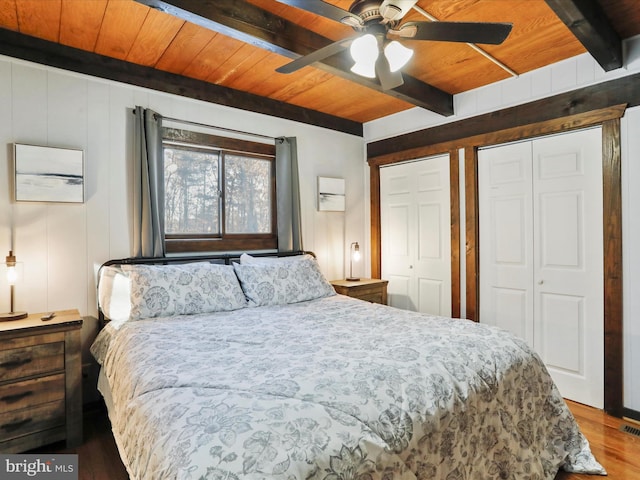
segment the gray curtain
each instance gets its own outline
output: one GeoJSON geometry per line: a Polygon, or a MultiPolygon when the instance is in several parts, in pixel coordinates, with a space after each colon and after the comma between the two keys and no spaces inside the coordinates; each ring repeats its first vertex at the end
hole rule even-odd
{"type": "Polygon", "coordinates": [[[133,217],[134,241],[133,256],[138,257],[165,257],[164,238],[164,186],[161,125],[162,117],[151,110],[136,106],[135,113],[133,175],[134,182],[133,193],[133,217]]]}
{"type": "Polygon", "coordinates": [[[282,252],[303,250],[302,243],[300,198],[297,152],[297,141],[295,137],[281,137],[275,139],[276,154],[277,213],[278,251],[282,252]]]}

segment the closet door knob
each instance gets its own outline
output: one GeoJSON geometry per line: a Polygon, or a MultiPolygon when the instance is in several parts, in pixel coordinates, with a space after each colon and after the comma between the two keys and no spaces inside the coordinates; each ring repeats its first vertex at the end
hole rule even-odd
{"type": "Polygon", "coordinates": [[[539,280],[538,283],[538,285],[543,285],[544,281],[543,280],[539,280]]]}

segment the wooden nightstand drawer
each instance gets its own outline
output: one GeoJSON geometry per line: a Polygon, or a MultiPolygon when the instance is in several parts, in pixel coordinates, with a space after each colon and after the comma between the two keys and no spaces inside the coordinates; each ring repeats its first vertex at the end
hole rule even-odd
{"type": "Polygon", "coordinates": [[[0,381],[5,381],[15,379],[57,371],[64,369],[64,342],[57,342],[33,346],[0,351],[0,381]]]}
{"type": "Polygon", "coordinates": [[[65,425],[65,401],[63,399],[58,401],[44,404],[36,407],[0,414],[0,442],[7,441],[27,435],[65,425]]]}
{"type": "Polygon", "coordinates": [[[26,408],[54,401],[65,399],[65,379],[64,374],[58,374],[9,384],[0,387],[0,411],[5,412],[9,412],[26,408]]]}
{"type": "Polygon", "coordinates": [[[82,319],[77,310],[57,311],[53,318],[47,321],[41,321],[42,313],[33,314],[24,319],[0,322],[0,453],[23,452],[55,442],[66,439],[68,448],[74,448],[82,442],[81,339],[82,319]]]}
{"type": "Polygon", "coordinates": [[[370,293],[368,294],[363,294],[358,296],[359,299],[373,303],[377,303],[381,304],[385,302],[383,302],[383,297],[382,293],[370,293]]]}

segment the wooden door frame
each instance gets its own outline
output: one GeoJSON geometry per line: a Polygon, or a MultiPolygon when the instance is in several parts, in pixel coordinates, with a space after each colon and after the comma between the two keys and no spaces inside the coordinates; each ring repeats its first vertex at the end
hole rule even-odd
{"type": "MultiPolygon", "coordinates": [[[[407,156],[417,158],[445,153],[450,153],[450,166],[456,170],[451,174],[452,274],[452,283],[454,279],[454,261],[459,273],[459,235],[460,231],[458,177],[458,149],[464,149],[465,201],[466,317],[477,322],[479,299],[479,267],[478,148],[600,125],[602,129],[603,195],[603,222],[604,302],[604,389],[605,393],[604,408],[607,413],[621,418],[623,411],[623,355],[622,246],[622,208],[620,118],[625,114],[627,104],[613,106],[547,120],[535,121],[528,124],[487,133],[483,133],[463,138],[452,138],[440,143],[369,158],[371,195],[371,270],[373,278],[381,278],[380,179],[380,166],[408,160],[407,156]]],[[[452,284],[452,312],[460,312],[460,287],[452,284]]],[[[466,121],[478,123],[477,118],[466,121]]]]}
{"type": "MultiPolygon", "coordinates": [[[[449,158],[450,224],[450,244],[451,304],[451,317],[459,319],[461,312],[461,294],[460,290],[461,282],[460,253],[460,186],[458,150],[452,150],[438,154],[426,156],[415,160],[425,160],[447,154],[449,158]]],[[[381,204],[380,191],[380,165],[375,166],[370,163],[370,187],[371,205],[373,209],[375,197],[377,211],[375,215],[371,210],[371,278],[382,278],[381,204]],[[374,230],[376,233],[376,241],[374,241],[374,230]]],[[[388,165],[403,162],[392,162],[388,165]]]]}
{"type": "MultiPolygon", "coordinates": [[[[449,155],[450,203],[451,281],[451,307],[452,317],[456,318],[460,317],[461,310],[460,293],[461,280],[460,257],[460,188],[458,150],[452,149],[422,156],[415,159],[445,155],[449,155]]],[[[371,216],[370,220],[371,232],[371,278],[381,278],[382,262],[380,177],[380,167],[384,165],[391,165],[402,161],[377,163],[370,160],[370,194],[371,216]]]]}

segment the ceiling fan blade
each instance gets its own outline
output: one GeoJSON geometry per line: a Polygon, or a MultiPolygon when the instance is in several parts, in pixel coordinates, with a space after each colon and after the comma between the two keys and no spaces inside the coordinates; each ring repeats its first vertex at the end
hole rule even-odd
{"type": "Polygon", "coordinates": [[[349,37],[349,38],[334,42],[323,47],[307,55],[302,56],[276,69],[276,72],[287,74],[292,73],[304,67],[329,57],[349,47],[351,43],[357,36],[349,37]]]}
{"type": "Polygon", "coordinates": [[[512,23],[467,22],[406,22],[400,26],[398,30],[389,30],[389,34],[392,36],[396,35],[402,38],[417,40],[425,40],[455,42],[489,44],[501,44],[507,37],[511,31],[512,27],[512,23]]]}
{"type": "Polygon", "coordinates": [[[380,13],[386,22],[400,20],[417,2],[417,0],[383,0],[379,8],[380,13]]]}
{"type": "Polygon", "coordinates": [[[392,72],[388,61],[385,55],[381,54],[378,58],[375,65],[375,70],[383,90],[389,90],[401,86],[404,82],[402,75],[400,71],[392,72]]]}
{"type": "Polygon", "coordinates": [[[299,8],[351,26],[362,26],[365,24],[360,17],[351,13],[351,12],[327,3],[321,0],[276,0],[280,3],[299,8]]]}

